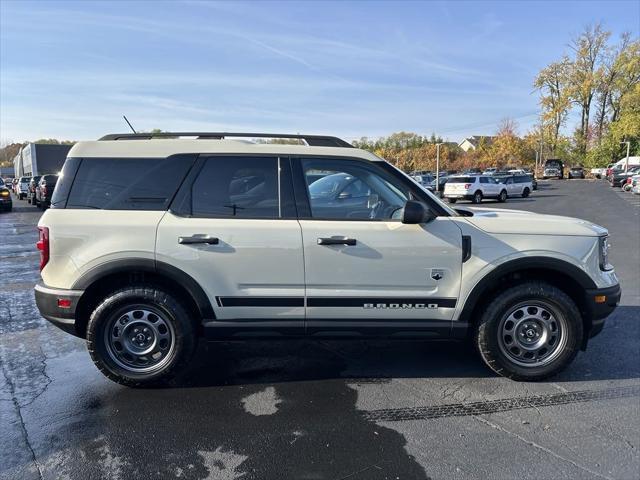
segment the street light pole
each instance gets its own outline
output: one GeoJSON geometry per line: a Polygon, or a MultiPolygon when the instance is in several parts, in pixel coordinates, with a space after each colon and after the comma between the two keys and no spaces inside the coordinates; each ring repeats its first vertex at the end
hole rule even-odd
{"type": "Polygon", "coordinates": [[[440,154],[440,147],[441,143],[436,143],[436,192],[439,192],[439,174],[440,154]]]}
{"type": "Polygon", "coordinates": [[[629,158],[630,152],[630,141],[624,141],[619,143],[624,144],[626,143],[627,147],[626,159],[625,166],[625,173],[628,173],[629,158]]]}

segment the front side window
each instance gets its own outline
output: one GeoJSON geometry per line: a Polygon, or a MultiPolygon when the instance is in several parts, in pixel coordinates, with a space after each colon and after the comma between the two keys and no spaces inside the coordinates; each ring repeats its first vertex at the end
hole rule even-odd
{"type": "Polygon", "coordinates": [[[194,216],[199,216],[221,218],[227,217],[234,218],[277,218],[281,216],[279,192],[279,159],[274,157],[209,157],[191,187],[191,211],[194,216]]]}
{"type": "Polygon", "coordinates": [[[307,186],[312,218],[321,219],[356,220],[383,220],[400,219],[403,206],[411,195],[402,184],[385,172],[363,162],[340,159],[303,159],[303,169],[307,186]]]}

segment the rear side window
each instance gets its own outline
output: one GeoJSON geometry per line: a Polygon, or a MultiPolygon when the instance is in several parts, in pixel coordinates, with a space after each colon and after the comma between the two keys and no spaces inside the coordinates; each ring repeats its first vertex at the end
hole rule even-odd
{"type": "MultiPolygon", "coordinates": [[[[196,155],[175,155],[165,158],[86,158],[82,160],[75,174],[66,204],[66,208],[79,208],[117,210],[166,210],[181,183],[195,160],[196,155]]],[[[63,173],[64,182],[68,181],[65,162],[63,173]]]]}
{"type": "Polygon", "coordinates": [[[448,179],[448,183],[475,183],[476,178],[474,177],[451,177],[448,179]]]}
{"type": "Polygon", "coordinates": [[[190,190],[191,206],[191,214],[196,217],[229,218],[280,218],[291,214],[281,197],[281,188],[290,188],[291,180],[280,176],[285,166],[278,157],[212,157],[207,157],[202,169],[193,183],[190,190]]]}

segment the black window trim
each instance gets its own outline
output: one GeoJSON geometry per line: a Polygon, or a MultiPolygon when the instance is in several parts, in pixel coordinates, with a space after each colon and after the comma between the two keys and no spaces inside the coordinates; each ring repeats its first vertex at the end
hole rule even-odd
{"type": "Polygon", "coordinates": [[[383,160],[377,161],[364,159],[360,157],[308,154],[297,154],[291,156],[292,169],[294,188],[294,192],[298,214],[298,220],[350,222],[388,222],[401,223],[402,219],[376,219],[340,218],[329,218],[313,217],[311,212],[308,189],[305,181],[304,172],[302,165],[302,160],[342,160],[355,161],[374,169],[379,169],[390,175],[405,187],[410,193],[412,197],[424,203],[438,216],[449,216],[448,212],[435,203],[428,195],[419,189],[419,187],[411,182],[387,162],[383,160]]]}
{"type": "Polygon", "coordinates": [[[168,211],[177,216],[185,218],[201,218],[235,220],[264,220],[268,221],[281,220],[297,220],[297,205],[294,198],[293,185],[284,185],[282,181],[283,175],[292,178],[289,156],[270,153],[235,153],[199,153],[194,165],[180,186],[173,200],[168,207],[168,211]],[[256,158],[273,158],[277,160],[278,172],[278,205],[279,217],[238,217],[207,214],[193,214],[191,193],[193,185],[206,163],[207,159],[213,157],[233,157],[256,158]],[[287,198],[296,212],[291,215],[282,215],[283,205],[287,198]]]}

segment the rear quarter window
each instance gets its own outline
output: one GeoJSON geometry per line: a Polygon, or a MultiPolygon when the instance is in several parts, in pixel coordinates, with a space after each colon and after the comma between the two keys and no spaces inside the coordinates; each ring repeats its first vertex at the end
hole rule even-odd
{"type": "Polygon", "coordinates": [[[68,159],[63,168],[63,177],[58,184],[65,184],[66,193],[61,191],[57,199],[54,191],[54,200],[58,202],[57,208],[122,210],[166,210],[187,173],[195,161],[196,155],[175,155],[165,158],[98,158],[68,159]]]}

